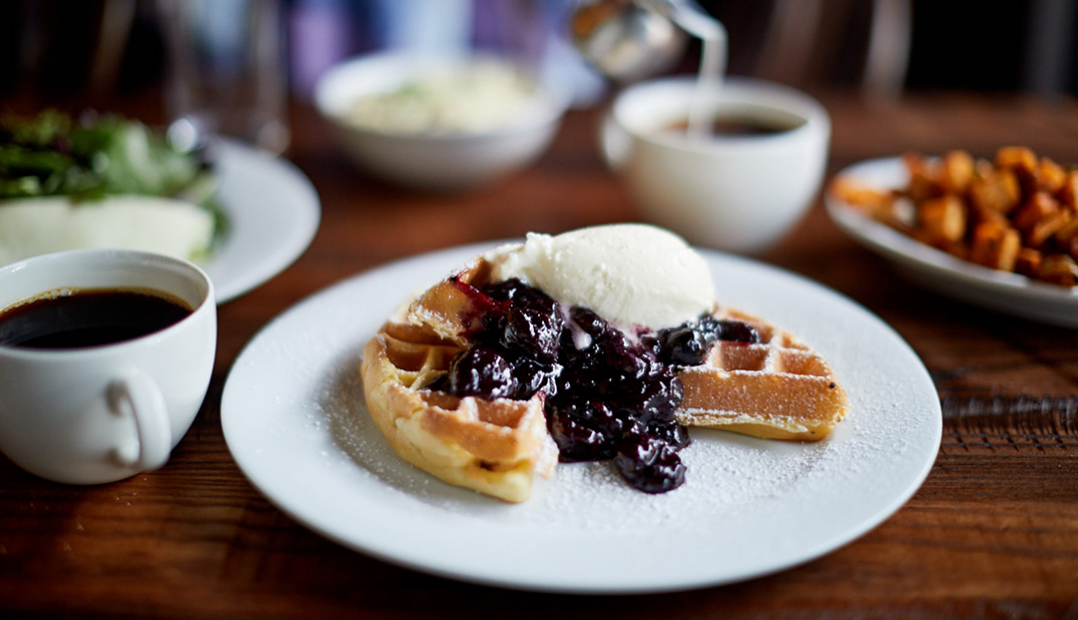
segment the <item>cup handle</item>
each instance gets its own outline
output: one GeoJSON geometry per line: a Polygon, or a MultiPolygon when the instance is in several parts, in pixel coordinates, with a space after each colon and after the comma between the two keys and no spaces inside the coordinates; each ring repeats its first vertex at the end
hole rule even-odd
{"type": "Polygon", "coordinates": [[[616,123],[612,110],[608,110],[602,120],[600,127],[600,149],[603,157],[608,167],[615,172],[621,172],[632,151],[632,137],[616,123]]]}
{"type": "Polygon", "coordinates": [[[137,454],[121,449],[113,449],[113,455],[121,464],[145,471],[159,468],[167,462],[171,446],[171,433],[169,419],[164,398],[158,386],[149,376],[139,371],[131,371],[109,384],[108,393],[111,409],[119,415],[130,415],[134,421],[138,445],[137,454]]]}

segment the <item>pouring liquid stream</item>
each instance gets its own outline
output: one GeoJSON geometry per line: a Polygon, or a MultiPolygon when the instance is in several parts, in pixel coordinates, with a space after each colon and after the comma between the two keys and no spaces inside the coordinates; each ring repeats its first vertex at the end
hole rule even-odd
{"type": "Polygon", "coordinates": [[[707,114],[705,94],[714,89],[721,88],[723,78],[726,70],[728,39],[726,30],[722,23],[708,14],[693,1],[684,2],[672,2],[668,5],[669,17],[686,32],[702,41],[701,61],[695,91],[689,108],[687,122],[687,135],[697,140],[709,134],[710,119],[707,114]]]}
{"type": "Polygon", "coordinates": [[[699,71],[695,90],[689,107],[687,133],[692,138],[699,139],[707,136],[710,132],[710,126],[711,120],[705,109],[707,99],[705,94],[721,87],[725,72],[726,52],[725,31],[722,36],[703,40],[703,46],[699,71]]]}

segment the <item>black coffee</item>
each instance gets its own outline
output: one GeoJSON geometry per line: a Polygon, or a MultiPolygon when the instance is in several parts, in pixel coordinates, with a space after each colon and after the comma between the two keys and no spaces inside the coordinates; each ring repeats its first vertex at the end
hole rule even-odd
{"type": "MultiPolygon", "coordinates": [[[[804,124],[803,122],[784,122],[760,119],[749,116],[720,116],[712,120],[708,128],[709,135],[734,137],[745,136],[765,136],[783,133],[794,130],[804,124]]],[[[678,121],[666,127],[666,130],[684,133],[688,132],[688,119],[678,121]]]]}
{"type": "Polygon", "coordinates": [[[7,346],[38,349],[70,349],[106,345],[133,339],[159,331],[176,323],[191,314],[194,310],[178,299],[156,291],[122,290],[90,290],[63,296],[35,300],[0,313],[0,346],[7,346]]]}

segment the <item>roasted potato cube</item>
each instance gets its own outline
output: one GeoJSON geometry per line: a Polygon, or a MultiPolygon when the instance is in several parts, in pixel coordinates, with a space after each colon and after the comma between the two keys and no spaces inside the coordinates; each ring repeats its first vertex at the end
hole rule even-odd
{"type": "Polygon", "coordinates": [[[1027,147],[1012,146],[999,149],[996,154],[995,163],[997,167],[1002,168],[1010,169],[1024,176],[1035,178],[1038,164],[1037,158],[1033,151],[1027,147]]]}
{"type": "Polygon", "coordinates": [[[1065,286],[1075,286],[1078,282],[1078,264],[1073,257],[1063,254],[1053,254],[1045,257],[1037,274],[1038,279],[1050,283],[1065,286]]]}
{"type": "Polygon", "coordinates": [[[1000,212],[990,208],[985,208],[974,203],[968,203],[968,213],[972,223],[976,223],[989,222],[1010,228],[1010,220],[1000,212]]]}
{"type": "Polygon", "coordinates": [[[969,196],[971,203],[981,209],[992,210],[1001,213],[1009,213],[1018,207],[1021,197],[1021,189],[1017,178],[1014,173],[1008,170],[1002,170],[974,180],[969,187],[969,196]]]}
{"type": "Polygon", "coordinates": [[[873,218],[883,220],[889,219],[889,214],[892,210],[895,197],[892,191],[882,191],[856,183],[848,178],[839,176],[831,183],[831,190],[840,200],[863,209],[873,218]]]}
{"type": "Polygon", "coordinates": [[[1058,192],[1062,189],[1067,178],[1067,173],[1062,167],[1047,157],[1042,157],[1038,165],[1037,172],[1037,186],[1039,190],[1054,194],[1058,192]]]}
{"type": "Polygon", "coordinates": [[[1068,173],[1060,190],[1058,191],[1057,196],[1062,204],[1066,205],[1072,208],[1078,208],[1078,170],[1068,173]]]}
{"type": "Polygon", "coordinates": [[[972,156],[966,151],[957,150],[947,153],[943,159],[941,178],[941,183],[945,191],[958,195],[963,195],[974,177],[974,162],[972,156]]]}
{"type": "Polygon", "coordinates": [[[1064,226],[1055,233],[1055,238],[1063,247],[1067,247],[1073,241],[1078,239],[1078,217],[1072,217],[1071,221],[1064,226]]]}
{"type": "Polygon", "coordinates": [[[1051,237],[1070,223],[1074,218],[1070,212],[1061,210],[1054,214],[1044,218],[1035,224],[1028,232],[1026,236],[1026,245],[1036,248],[1040,247],[1051,237]]]}
{"type": "Polygon", "coordinates": [[[1014,215],[1012,223],[1018,229],[1028,232],[1040,221],[1059,213],[1060,209],[1059,202],[1044,192],[1035,192],[1014,215]]]}
{"type": "Polygon", "coordinates": [[[969,260],[988,267],[1013,272],[1017,254],[1021,246],[1020,234],[1015,229],[992,223],[981,223],[975,228],[971,246],[969,260]]]}
{"type": "Polygon", "coordinates": [[[1017,254],[1015,264],[1015,271],[1027,276],[1035,277],[1038,272],[1043,261],[1043,256],[1040,251],[1030,248],[1021,248],[1017,254]]]}
{"type": "Polygon", "coordinates": [[[914,153],[905,153],[902,158],[909,174],[908,194],[916,202],[939,196],[944,192],[939,180],[939,166],[914,153]]]}
{"type": "Polygon", "coordinates": [[[931,244],[937,245],[943,242],[957,242],[965,236],[967,223],[966,210],[960,198],[955,195],[949,194],[942,197],[924,201],[918,206],[919,228],[925,233],[931,244]]]}

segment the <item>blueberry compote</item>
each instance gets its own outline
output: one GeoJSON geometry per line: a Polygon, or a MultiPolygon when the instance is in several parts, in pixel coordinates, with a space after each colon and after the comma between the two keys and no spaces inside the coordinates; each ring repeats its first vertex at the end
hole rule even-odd
{"type": "Polygon", "coordinates": [[[562,463],[613,459],[615,467],[631,486],[647,493],[663,493],[684,483],[686,468],[676,452],[690,443],[687,431],[673,416],[683,397],[683,387],[676,373],[679,367],[703,363],[709,346],[719,339],[747,343],[759,342],[759,335],[745,323],[717,320],[709,315],[658,333],[643,330],[631,337],[581,305],[567,309],[546,294],[514,278],[478,289],[459,281],[453,280],[473,301],[478,314],[467,322],[473,327],[467,335],[472,346],[452,359],[448,373],[426,387],[463,397],[528,399],[541,390],[545,395],[545,412],[549,431],[559,448],[562,463]]]}

